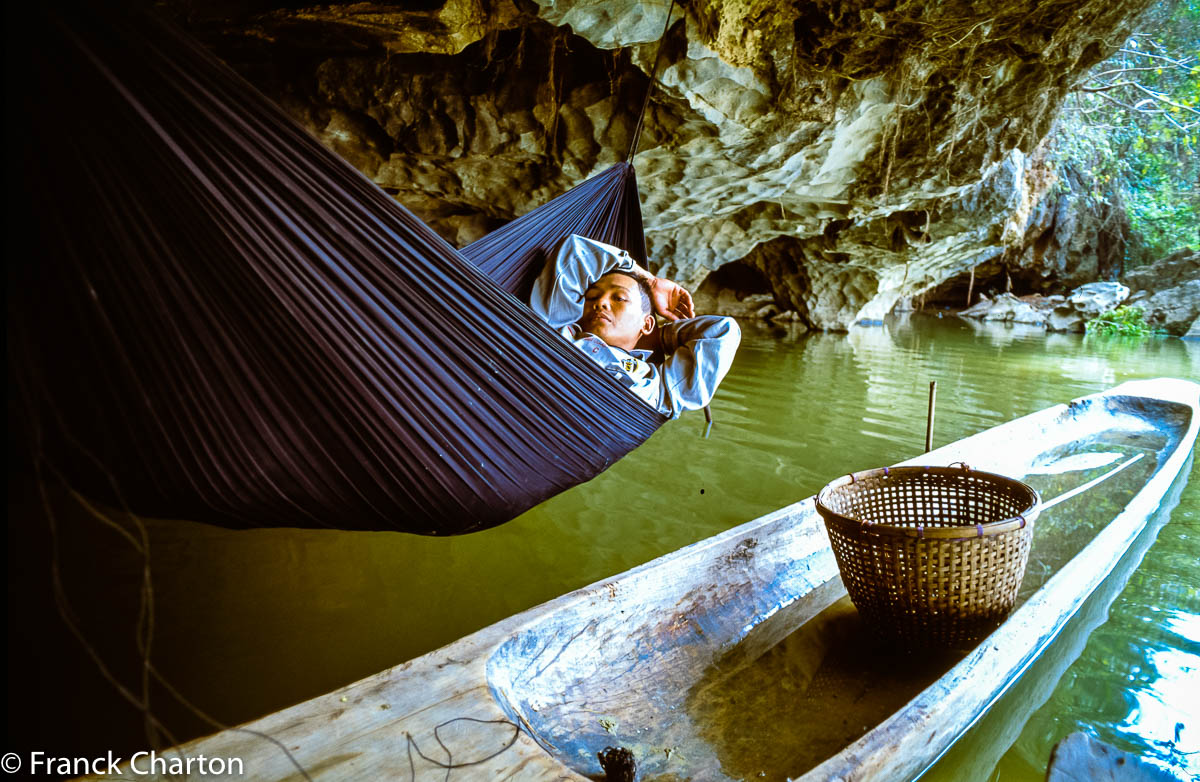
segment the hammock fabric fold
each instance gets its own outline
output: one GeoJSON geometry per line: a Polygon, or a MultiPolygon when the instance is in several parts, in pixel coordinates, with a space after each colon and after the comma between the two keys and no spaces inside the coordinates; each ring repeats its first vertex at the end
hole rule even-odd
{"type": "Polygon", "coordinates": [[[633,169],[619,166],[471,246],[470,261],[190,39],[149,15],[106,10],[103,25],[88,17],[54,18],[34,33],[27,66],[40,81],[18,104],[27,128],[16,162],[32,253],[8,260],[9,383],[20,391],[9,426],[22,426],[32,458],[81,492],[143,515],[187,518],[232,527],[286,526],[456,534],[492,527],[606,468],[649,436],[664,420],[538,320],[514,295],[556,241],[574,231],[645,253],[633,169]]]}
{"type": "Polygon", "coordinates": [[[642,265],[647,257],[636,177],[633,166],[621,162],[560,196],[465,247],[461,253],[473,262],[502,288],[526,302],[542,265],[559,240],[574,233],[625,249],[642,265]]]}

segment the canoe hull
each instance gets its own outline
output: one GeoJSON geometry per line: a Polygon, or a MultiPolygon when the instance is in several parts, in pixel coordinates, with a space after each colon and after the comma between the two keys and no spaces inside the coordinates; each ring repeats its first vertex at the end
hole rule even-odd
{"type": "MultiPolygon", "coordinates": [[[[812,497],[773,513],[497,623],[448,646],[344,688],[255,721],[170,750],[188,756],[241,757],[253,779],[298,779],[300,766],[314,779],[444,778],[449,764],[455,779],[585,779],[601,772],[595,753],[608,745],[633,747],[643,773],[721,779],[721,748],[704,749],[705,726],[695,712],[728,672],[740,670],[784,642],[796,646],[801,670],[809,652],[795,630],[837,608],[845,593],[812,497]]],[[[1189,456],[1196,437],[1200,386],[1182,381],[1140,381],[1021,418],[904,463],[941,464],[964,461],[978,468],[1019,477],[1035,466],[1031,442],[1043,453],[1064,453],[1098,432],[1120,431],[1121,443],[1150,442],[1157,456],[1151,472],[1120,512],[989,637],[895,712],[803,775],[803,780],[910,780],[948,748],[1043,650],[1109,573],[1151,519],[1189,456]]]]}

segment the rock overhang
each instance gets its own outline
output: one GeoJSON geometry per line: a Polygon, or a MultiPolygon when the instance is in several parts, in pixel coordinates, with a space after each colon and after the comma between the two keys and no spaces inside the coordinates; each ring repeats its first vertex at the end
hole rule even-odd
{"type": "Polygon", "coordinates": [[[817,328],[836,329],[880,317],[898,300],[922,294],[994,258],[1071,277],[1065,265],[1084,263],[1089,239],[1051,264],[1026,249],[1048,230],[1061,230],[1061,221],[1046,222],[1059,180],[1041,159],[1039,147],[1074,80],[1123,40],[1146,0],[970,3],[841,3],[691,2],[676,4],[667,34],[658,46],[669,4],[452,0],[406,8],[359,2],[299,10],[260,2],[230,3],[208,16],[175,14],[321,138],[454,242],[462,245],[626,156],[656,53],[661,58],[637,158],[648,244],[655,269],[696,287],[715,269],[740,260],[767,275],[777,301],[817,328]]]}

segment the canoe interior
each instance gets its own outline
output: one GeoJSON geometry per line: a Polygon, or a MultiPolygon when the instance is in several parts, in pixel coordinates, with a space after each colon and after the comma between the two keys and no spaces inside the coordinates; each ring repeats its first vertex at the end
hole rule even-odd
{"type": "MultiPolygon", "coordinates": [[[[556,759],[586,777],[604,778],[595,753],[611,745],[633,750],[643,779],[785,779],[803,774],[872,729],[952,668],[969,650],[907,656],[873,637],[847,599],[815,510],[806,502],[748,536],[722,557],[682,556],[671,570],[648,567],[609,585],[608,591],[527,625],[495,650],[487,664],[489,688],[501,707],[556,759]]],[[[1001,428],[964,441],[966,451],[931,453],[930,464],[946,464],[948,455],[1025,481],[1049,500],[1100,475],[1137,454],[1145,457],[1097,486],[1041,514],[1019,602],[1027,600],[1127,505],[1177,445],[1191,418],[1188,406],[1120,395],[1073,405],[1052,422],[1028,431],[1001,428]]]]}

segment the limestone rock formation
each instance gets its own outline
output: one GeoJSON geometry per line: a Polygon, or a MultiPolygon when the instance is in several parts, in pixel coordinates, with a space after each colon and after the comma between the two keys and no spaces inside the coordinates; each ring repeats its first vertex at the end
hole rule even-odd
{"type": "Polygon", "coordinates": [[[1019,240],[1007,242],[1004,253],[975,271],[980,283],[990,276],[997,279],[1002,271],[1020,283],[1023,288],[1036,291],[1064,290],[1095,281],[1115,279],[1121,268],[1129,226],[1126,212],[1120,201],[1110,202],[1091,195],[1089,185],[1078,172],[1070,169],[1056,169],[1039,156],[1029,162],[1025,171],[1026,184],[1025,195],[1033,202],[1027,207],[1023,203],[1009,219],[1006,229],[1019,240]]]}
{"type": "Polygon", "coordinates": [[[1188,332],[1193,322],[1200,317],[1200,279],[1195,279],[1159,292],[1135,304],[1143,309],[1145,319],[1148,325],[1162,329],[1171,335],[1182,336],[1188,332]]]}
{"type": "MultiPolygon", "coordinates": [[[[1123,41],[1147,0],[1000,0],[994,3],[852,2],[769,3],[764,0],[691,0],[678,6],[666,37],[637,157],[647,235],[655,269],[694,287],[725,266],[741,264],[762,278],[777,307],[818,328],[836,329],[884,316],[897,302],[999,258],[1062,277],[1093,249],[1062,206],[1056,174],[1031,163],[1075,80],[1123,41]]],[[[624,157],[630,149],[668,4],[582,0],[434,0],[402,7],[366,2],[304,7],[265,0],[233,0],[205,8],[180,0],[165,0],[169,12],[334,149],[460,246],[624,157]]]]}
{"type": "Polygon", "coordinates": [[[1185,248],[1155,263],[1139,267],[1125,274],[1123,280],[1133,293],[1130,300],[1135,300],[1142,294],[1153,294],[1174,287],[1192,280],[1200,279],[1200,251],[1185,248]]]}
{"type": "Polygon", "coordinates": [[[1184,250],[1155,263],[1135,270],[1125,275],[1125,281],[1134,292],[1125,303],[1142,308],[1146,322],[1153,327],[1160,328],[1173,335],[1180,336],[1188,334],[1200,315],[1200,252],[1184,250]]]}
{"type": "Polygon", "coordinates": [[[1129,289],[1120,283],[1112,282],[1097,282],[1083,285],[1071,292],[1062,303],[1058,304],[1051,312],[1047,320],[1047,327],[1053,331],[1066,331],[1083,332],[1087,321],[1116,308],[1126,301],[1129,296],[1129,289]]]}

